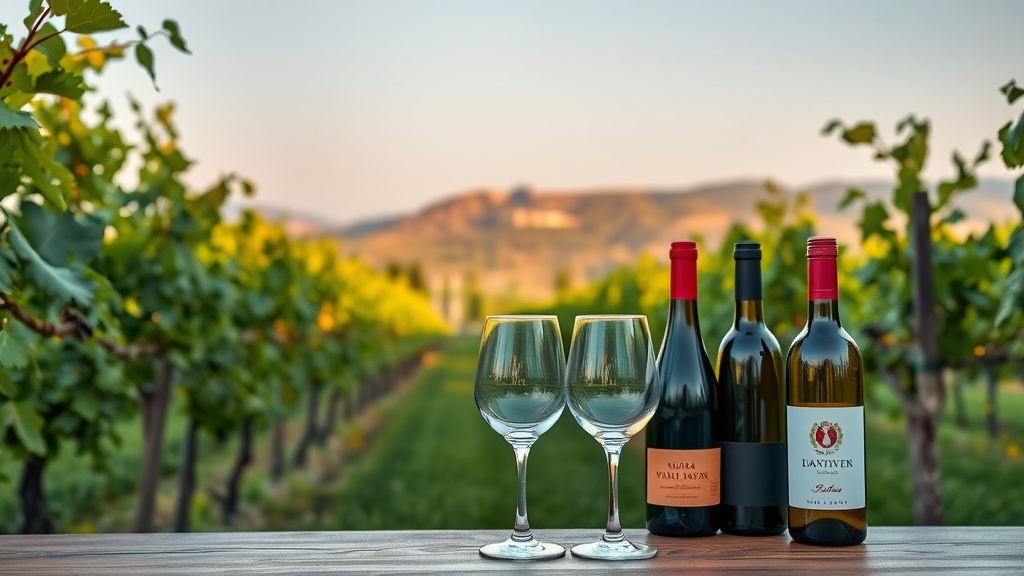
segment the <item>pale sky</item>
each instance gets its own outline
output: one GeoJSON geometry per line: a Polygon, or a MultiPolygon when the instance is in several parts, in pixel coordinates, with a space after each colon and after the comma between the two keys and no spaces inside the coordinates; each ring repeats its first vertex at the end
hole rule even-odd
{"type": "MultiPolygon", "coordinates": [[[[770,177],[795,186],[836,178],[890,177],[891,167],[872,162],[867,150],[854,150],[818,134],[828,119],[877,119],[891,142],[894,124],[910,111],[933,119],[932,178],[950,173],[948,157],[954,146],[970,157],[1012,114],[997,88],[1013,77],[1024,82],[1019,26],[1024,20],[1023,1],[682,1],[490,1],[113,0],[128,22],[156,30],[165,16],[177,19],[194,55],[180,55],[160,40],[155,47],[159,94],[137,66],[122,62],[101,79],[102,95],[122,103],[127,90],[146,103],[176,100],[183,147],[198,163],[188,179],[197,186],[231,170],[249,177],[259,186],[258,201],[343,223],[416,210],[450,194],[478,187],[568,189],[616,186],[680,187],[721,180],[770,177]]],[[[26,1],[0,0],[0,21],[20,20],[26,1]]],[[[1008,177],[995,161],[983,175],[1008,177]]],[[[103,38],[132,39],[132,31],[119,31],[103,38]]]]}

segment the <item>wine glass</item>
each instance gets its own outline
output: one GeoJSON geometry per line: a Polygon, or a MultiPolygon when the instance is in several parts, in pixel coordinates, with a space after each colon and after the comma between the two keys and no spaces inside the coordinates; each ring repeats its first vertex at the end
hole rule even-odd
{"type": "Polygon", "coordinates": [[[566,394],[568,407],[578,423],[602,445],[606,454],[609,473],[609,511],[606,530],[600,541],[574,546],[571,550],[573,555],[586,558],[606,560],[644,559],[653,557],[658,551],[651,545],[632,543],[624,538],[619,518],[617,476],[621,449],[631,437],[642,429],[655,413],[660,397],[660,385],[647,320],[644,315],[585,315],[576,317],[567,365],[566,394]]]}
{"type": "Polygon", "coordinates": [[[563,384],[565,369],[565,359],[557,317],[552,315],[506,315],[486,317],[483,329],[474,389],[476,402],[485,421],[512,445],[516,457],[518,478],[518,496],[514,530],[508,540],[480,547],[480,554],[487,557],[518,560],[549,559],[564,556],[565,549],[557,544],[543,543],[535,539],[531,533],[527,517],[525,478],[528,454],[533,443],[557,421],[565,405],[563,384]]]}

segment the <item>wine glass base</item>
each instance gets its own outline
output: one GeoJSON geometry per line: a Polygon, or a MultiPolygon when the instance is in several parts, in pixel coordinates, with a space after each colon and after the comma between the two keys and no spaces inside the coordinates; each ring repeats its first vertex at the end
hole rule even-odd
{"type": "Polygon", "coordinates": [[[546,560],[564,557],[565,550],[561,545],[541,542],[533,538],[525,541],[518,541],[510,538],[506,541],[482,546],[479,550],[480,555],[489,558],[513,560],[546,560]]]}
{"type": "Polygon", "coordinates": [[[609,542],[602,539],[596,542],[578,545],[571,548],[572,555],[578,557],[599,560],[637,560],[653,558],[656,554],[658,549],[650,545],[633,543],[627,540],[616,542],[609,542]]]}

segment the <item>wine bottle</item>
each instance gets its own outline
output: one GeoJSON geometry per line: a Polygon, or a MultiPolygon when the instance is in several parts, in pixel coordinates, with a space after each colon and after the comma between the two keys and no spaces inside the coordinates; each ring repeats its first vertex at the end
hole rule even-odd
{"type": "Polygon", "coordinates": [[[669,536],[702,536],[715,534],[719,528],[714,507],[720,502],[720,449],[712,444],[712,417],[716,402],[716,386],[713,368],[708,358],[701,334],[698,317],[696,271],[697,250],[695,242],[673,242],[670,251],[671,268],[669,317],[657,362],[662,391],[658,408],[646,428],[647,529],[654,534],[669,536]]]}
{"type": "Polygon", "coordinates": [[[786,363],[789,508],[789,532],[794,541],[809,544],[836,546],[860,544],[867,535],[864,424],[864,392],[861,354],[854,340],[841,325],[838,300],[837,265],[838,250],[835,238],[811,237],[807,244],[809,301],[807,323],[790,348],[786,363]]]}
{"type": "Polygon", "coordinates": [[[733,324],[721,342],[718,358],[718,408],[713,419],[715,440],[721,447],[721,500],[718,515],[722,531],[731,534],[756,536],[780,534],[786,530],[787,490],[785,420],[786,405],[783,390],[781,351],[777,340],[764,323],[761,271],[761,244],[754,242],[739,242],[734,247],[735,273],[735,312],[733,324]]]}

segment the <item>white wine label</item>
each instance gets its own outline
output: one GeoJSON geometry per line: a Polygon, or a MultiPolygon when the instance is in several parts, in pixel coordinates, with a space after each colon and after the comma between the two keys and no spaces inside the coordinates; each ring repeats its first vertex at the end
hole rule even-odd
{"type": "Polygon", "coordinates": [[[789,506],[815,510],[846,510],[865,508],[865,472],[864,407],[803,407],[787,406],[787,444],[789,479],[789,506]]]}

